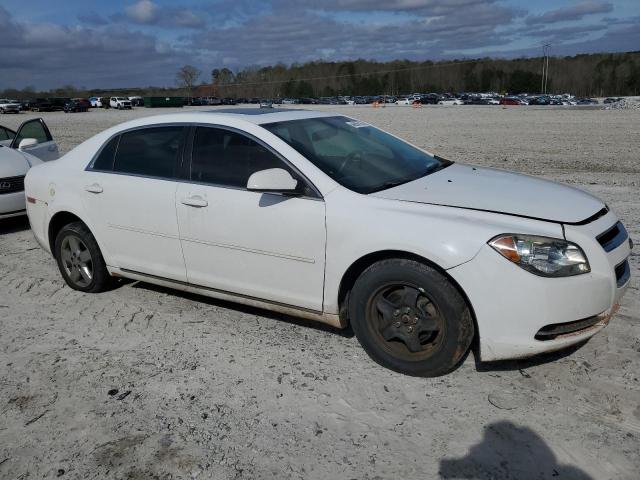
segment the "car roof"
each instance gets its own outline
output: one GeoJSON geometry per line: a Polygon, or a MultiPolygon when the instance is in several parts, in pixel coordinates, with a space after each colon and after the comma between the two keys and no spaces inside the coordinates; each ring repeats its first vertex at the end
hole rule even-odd
{"type": "Polygon", "coordinates": [[[100,133],[97,137],[107,137],[131,128],[137,128],[157,125],[183,123],[241,126],[243,124],[261,125],[271,123],[312,118],[341,116],[341,113],[298,109],[279,109],[271,108],[267,109],[251,108],[212,108],[208,110],[195,110],[169,113],[134,119],[114,126],[100,133]]]}
{"type": "Polygon", "coordinates": [[[242,108],[213,109],[194,112],[200,115],[211,116],[213,118],[219,116],[229,116],[244,120],[258,125],[270,123],[311,118],[336,116],[336,113],[302,109],[286,108],[242,108]]]}

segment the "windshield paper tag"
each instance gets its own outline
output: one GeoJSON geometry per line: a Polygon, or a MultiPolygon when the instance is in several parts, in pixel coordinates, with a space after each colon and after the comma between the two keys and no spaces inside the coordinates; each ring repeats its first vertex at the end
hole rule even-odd
{"type": "Polygon", "coordinates": [[[364,122],[360,121],[347,121],[346,124],[352,126],[350,127],[356,128],[369,127],[370,125],[364,122]]]}

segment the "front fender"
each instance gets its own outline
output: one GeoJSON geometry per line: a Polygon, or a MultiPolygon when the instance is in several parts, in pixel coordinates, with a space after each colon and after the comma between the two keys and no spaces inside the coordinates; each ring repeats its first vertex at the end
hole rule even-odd
{"type": "Polygon", "coordinates": [[[424,259],[444,270],[448,270],[471,260],[490,239],[502,233],[524,233],[563,238],[562,229],[559,224],[507,215],[456,208],[385,199],[357,194],[340,188],[325,197],[327,216],[326,272],[324,305],[326,313],[339,313],[339,291],[341,282],[349,268],[361,258],[378,252],[391,251],[404,252],[424,259]]]}

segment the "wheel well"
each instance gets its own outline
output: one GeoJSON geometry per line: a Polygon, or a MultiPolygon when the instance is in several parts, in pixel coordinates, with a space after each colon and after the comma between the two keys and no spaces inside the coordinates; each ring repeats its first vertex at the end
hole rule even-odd
{"type": "Polygon", "coordinates": [[[413,260],[427,265],[437,270],[447,278],[463,297],[468,307],[474,322],[475,332],[475,337],[478,338],[479,333],[475,313],[472,305],[467,295],[461,287],[443,268],[431,261],[418,255],[409,252],[392,250],[374,252],[368,254],[354,262],[347,270],[343,276],[340,285],[338,295],[339,314],[344,321],[348,321],[348,295],[358,277],[370,266],[379,261],[389,259],[402,259],[413,260]]]}
{"type": "Polygon", "coordinates": [[[64,226],[74,222],[83,222],[80,218],[73,214],[72,213],[63,211],[64,212],[59,212],[54,215],[49,223],[48,230],[48,234],[49,244],[51,252],[55,255],[54,251],[55,241],[57,235],[64,226]]]}

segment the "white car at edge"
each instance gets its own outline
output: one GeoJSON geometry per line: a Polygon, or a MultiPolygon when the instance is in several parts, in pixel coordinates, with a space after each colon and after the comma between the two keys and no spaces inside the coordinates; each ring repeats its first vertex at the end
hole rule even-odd
{"type": "Polygon", "coordinates": [[[62,275],[71,288],[94,293],[108,288],[113,277],[124,277],[243,303],[344,327],[350,323],[364,349],[378,363],[406,374],[429,376],[445,374],[458,366],[476,337],[482,361],[525,357],[583,342],[605,327],[629,283],[630,240],[622,224],[602,201],[580,190],[528,176],[450,162],[422,150],[365,123],[331,113],[296,110],[238,109],[163,115],[130,121],[94,136],[58,160],[30,170],[25,181],[29,220],[39,244],[55,256],[62,275]]]}
{"type": "Polygon", "coordinates": [[[24,179],[27,172],[30,168],[43,162],[58,158],[58,146],[53,140],[49,131],[43,120],[38,118],[23,122],[16,132],[7,127],[0,125],[0,219],[19,216],[26,214],[24,186],[24,179]]]}

